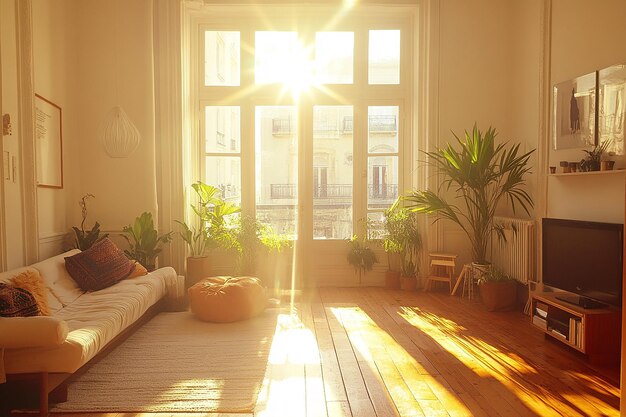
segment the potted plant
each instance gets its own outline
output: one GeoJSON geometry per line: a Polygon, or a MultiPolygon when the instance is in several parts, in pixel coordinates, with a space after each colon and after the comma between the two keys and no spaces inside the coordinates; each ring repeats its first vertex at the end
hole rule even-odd
{"type": "Polygon", "coordinates": [[[392,289],[400,289],[401,262],[398,262],[400,259],[400,254],[404,248],[404,230],[403,223],[408,215],[407,209],[399,208],[395,205],[384,212],[384,224],[385,234],[383,240],[383,247],[387,255],[387,259],[388,269],[385,276],[386,287],[392,289]],[[392,262],[397,259],[398,261],[392,262]]]}
{"type": "Polygon", "coordinates": [[[188,284],[192,284],[205,277],[211,275],[208,253],[209,250],[222,247],[228,249],[235,247],[234,226],[230,218],[234,214],[240,213],[240,209],[237,205],[225,201],[221,196],[221,191],[215,187],[199,181],[191,185],[197,196],[197,203],[191,206],[197,216],[195,225],[189,225],[185,222],[177,221],[181,226],[180,235],[189,247],[189,254],[186,267],[188,284]]]}
{"type": "Polygon", "coordinates": [[[414,291],[417,287],[417,280],[420,273],[420,260],[423,246],[416,213],[409,212],[406,208],[399,209],[402,215],[401,229],[402,233],[400,237],[401,247],[400,255],[401,261],[401,269],[400,286],[403,290],[414,291]]]}
{"type": "Polygon", "coordinates": [[[603,142],[596,145],[590,150],[582,150],[588,155],[582,161],[581,159],[580,166],[582,171],[598,171],[600,170],[602,158],[605,152],[606,152],[612,141],[611,140],[607,140],[603,142]]]}
{"type": "Polygon", "coordinates": [[[72,228],[74,232],[74,247],[83,251],[91,247],[92,245],[108,236],[108,234],[100,235],[100,224],[96,221],[94,225],[90,230],[86,231],[84,227],[87,216],[87,199],[96,197],[92,194],[88,193],[83,196],[79,201],[79,205],[81,208],[82,219],[80,229],[74,226],[72,228]]]}
{"type": "Polygon", "coordinates": [[[277,234],[274,230],[271,225],[262,222],[253,217],[244,215],[240,217],[234,232],[235,240],[235,248],[238,253],[238,270],[240,274],[253,274],[257,272],[257,262],[259,253],[269,254],[271,252],[279,253],[290,245],[289,241],[285,236],[277,234]]]}
{"type": "Polygon", "coordinates": [[[161,250],[161,245],[170,242],[172,237],[172,231],[159,236],[154,226],[153,218],[151,212],[145,212],[135,219],[134,223],[123,228],[124,235],[123,236],[129,244],[130,248],[124,251],[128,257],[135,260],[145,267],[149,271],[153,271],[156,266],[156,259],[161,250]]]}
{"type": "Polygon", "coordinates": [[[373,269],[373,265],[378,262],[376,255],[370,246],[371,239],[369,240],[367,223],[363,222],[363,232],[360,237],[353,235],[349,240],[350,247],[347,256],[348,263],[354,267],[358,276],[359,284],[362,284],[362,276],[364,273],[373,269]]]}
{"type": "Polygon", "coordinates": [[[495,311],[508,310],[514,308],[516,301],[516,296],[517,284],[515,280],[497,268],[491,268],[480,276],[477,280],[482,301],[488,311],[495,311]]]}
{"type": "Polygon", "coordinates": [[[534,150],[524,153],[520,152],[520,143],[510,146],[506,143],[495,144],[496,130],[490,127],[484,134],[475,124],[471,132],[465,131],[464,140],[453,134],[459,149],[450,144],[431,152],[426,152],[428,162],[442,177],[441,186],[436,190],[420,190],[409,193],[404,199],[412,211],[438,215],[437,220],[441,218],[450,220],[460,226],[470,240],[472,251],[472,261],[478,265],[488,265],[487,253],[488,245],[494,232],[501,238],[505,239],[503,229],[494,224],[495,212],[503,200],[509,203],[514,213],[519,206],[529,215],[534,202],[526,190],[525,176],[530,170],[529,161],[534,150]]]}

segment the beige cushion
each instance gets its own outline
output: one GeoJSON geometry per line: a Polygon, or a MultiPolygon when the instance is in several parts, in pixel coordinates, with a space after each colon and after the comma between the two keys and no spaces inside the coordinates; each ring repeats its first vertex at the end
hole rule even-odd
{"type": "MultiPolygon", "coordinates": [[[[77,285],[66,270],[65,265],[65,257],[74,255],[81,252],[77,248],[64,253],[37,263],[30,266],[37,269],[51,293],[60,301],[63,306],[69,305],[84,293],[77,285]]],[[[53,313],[56,311],[50,304],[50,308],[53,313]]]]}
{"type": "Polygon", "coordinates": [[[61,345],[65,340],[68,334],[68,326],[66,322],[58,318],[43,316],[34,316],[32,317],[22,317],[0,318],[0,347],[10,349],[15,348],[38,347],[49,347],[61,345]]]}

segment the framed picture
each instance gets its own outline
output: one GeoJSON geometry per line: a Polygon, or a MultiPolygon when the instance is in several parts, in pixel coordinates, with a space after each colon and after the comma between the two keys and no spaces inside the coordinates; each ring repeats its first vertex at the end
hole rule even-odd
{"type": "Polygon", "coordinates": [[[595,144],[596,132],[596,71],[556,85],[553,91],[553,144],[555,150],[587,147],[595,144]]]}
{"type": "Polygon", "coordinates": [[[598,76],[599,107],[598,118],[598,143],[602,143],[606,141],[611,141],[607,150],[618,155],[624,155],[624,129],[626,109],[625,107],[626,91],[626,64],[610,66],[609,67],[599,71],[598,76]]]}
{"type": "Polygon", "coordinates": [[[62,108],[41,96],[36,94],[35,97],[35,124],[37,171],[37,185],[40,187],[59,188],[63,188],[62,134],[62,108]]]}

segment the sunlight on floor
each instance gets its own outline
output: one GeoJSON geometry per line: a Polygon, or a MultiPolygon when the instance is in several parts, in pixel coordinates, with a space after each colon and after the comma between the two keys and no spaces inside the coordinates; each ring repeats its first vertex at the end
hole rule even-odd
{"type": "Polygon", "coordinates": [[[360,361],[365,361],[375,371],[386,363],[388,367],[381,374],[388,375],[392,367],[396,368],[398,373],[397,377],[385,378],[384,382],[395,401],[401,415],[411,415],[411,409],[417,407],[421,408],[427,416],[431,410],[438,405],[443,409],[442,404],[449,410],[453,410],[460,415],[472,415],[465,406],[448,388],[444,386],[416,359],[414,355],[406,351],[396,340],[383,330],[359,307],[337,307],[330,310],[345,329],[360,361]],[[407,397],[408,393],[414,398],[407,397]],[[396,400],[403,397],[403,401],[396,400]]]}
{"type": "MultiPolygon", "coordinates": [[[[478,338],[464,336],[462,327],[449,320],[421,310],[419,308],[401,307],[399,313],[407,322],[420,330],[460,361],[480,378],[493,378],[504,387],[515,394],[523,404],[541,416],[552,415],[556,416],[563,415],[573,416],[578,415],[598,416],[617,415],[610,405],[597,398],[590,398],[584,395],[573,395],[550,392],[538,385],[532,384],[533,374],[540,372],[519,356],[511,352],[504,352],[500,349],[478,338]],[[585,404],[580,398],[585,398],[589,403],[593,403],[596,408],[580,409],[571,404],[585,404]]],[[[598,381],[589,381],[590,386],[598,381]]],[[[603,386],[608,389],[608,385],[604,382],[603,386]]],[[[614,395],[619,395],[614,388],[614,395]]]]}
{"type": "MultiPolygon", "coordinates": [[[[296,314],[280,314],[278,318],[276,329],[268,360],[268,365],[255,412],[255,416],[264,417],[291,417],[304,416],[306,411],[306,404],[305,391],[309,394],[309,385],[322,386],[321,370],[317,376],[306,375],[306,364],[321,368],[320,354],[315,336],[311,329],[305,326],[296,314]]],[[[326,405],[322,397],[322,407],[326,405]]]]}

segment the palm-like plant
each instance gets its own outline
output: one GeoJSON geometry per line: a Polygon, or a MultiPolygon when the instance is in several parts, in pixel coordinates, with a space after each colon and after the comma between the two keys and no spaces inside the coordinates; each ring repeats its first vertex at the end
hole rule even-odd
{"type": "Polygon", "coordinates": [[[500,202],[503,198],[510,203],[514,213],[519,205],[528,215],[533,205],[533,200],[526,190],[525,175],[530,172],[529,159],[534,150],[524,153],[520,152],[520,143],[508,148],[507,143],[495,144],[496,130],[491,127],[483,134],[475,124],[471,132],[465,131],[464,141],[453,133],[460,148],[456,149],[450,144],[446,147],[427,153],[428,161],[444,178],[438,190],[413,191],[404,197],[410,209],[417,212],[434,213],[459,225],[469,238],[472,246],[473,262],[487,264],[487,250],[493,231],[504,239],[504,232],[495,225],[493,219],[500,202]],[[460,200],[461,206],[449,201],[441,193],[454,191],[455,200],[460,200]]]}

